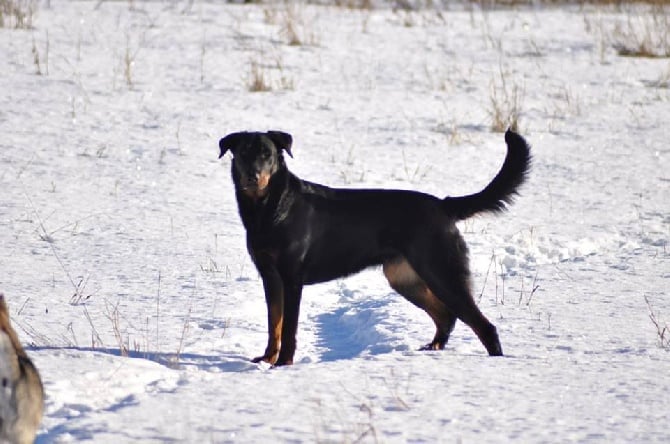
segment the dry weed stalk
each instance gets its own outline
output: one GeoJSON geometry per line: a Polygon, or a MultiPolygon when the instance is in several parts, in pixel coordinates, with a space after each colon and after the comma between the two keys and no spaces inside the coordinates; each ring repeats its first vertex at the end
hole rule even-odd
{"type": "Polygon", "coordinates": [[[645,294],[644,298],[648,309],[648,315],[657,332],[658,342],[660,347],[667,350],[670,350],[670,327],[659,319],[649,300],[645,294]]]}
{"type": "Polygon", "coordinates": [[[42,75],[41,65],[40,61],[39,52],[36,46],[35,40],[33,35],[32,43],[32,47],[31,50],[33,57],[33,62],[35,66],[35,74],[40,75],[42,75]]]}
{"type": "Polygon", "coordinates": [[[481,302],[482,297],[485,290],[488,278],[491,268],[491,267],[495,262],[495,252],[492,252],[491,258],[485,274],[484,280],[480,294],[478,299],[478,303],[481,302]]]}
{"type": "Polygon", "coordinates": [[[112,325],[113,332],[118,345],[121,356],[125,357],[129,357],[129,349],[125,342],[121,333],[120,324],[120,320],[118,308],[118,303],[112,306],[106,299],[105,302],[105,314],[107,318],[111,321],[112,325]]]}
{"type": "Polygon", "coordinates": [[[91,317],[89,313],[85,304],[83,304],[84,312],[86,318],[91,328],[91,348],[95,349],[98,346],[103,346],[104,344],[98,332],[94,325],[91,317]]]}
{"type": "MultiPolygon", "coordinates": [[[[536,272],[531,285],[531,289],[525,304],[528,308],[532,301],[533,297],[536,292],[541,286],[537,283],[539,271],[539,268],[536,272]]],[[[523,301],[525,292],[524,287],[524,278],[522,277],[520,294],[518,304],[520,306],[523,301]]]]}
{"type": "Polygon", "coordinates": [[[55,258],[71,284],[74,290],[74,292],[70,300],[70,305],[77,305],[83,300],[88,300],[95,292],[84,296],[84,292],[87,282],[88,284],[88,276],[85,280],[82,277],[77,284],[75,281],[59,255],[54,245],[54,241],[52,234],[61,229],[60,227],[52,233],[48,232],[41,217],[34,204],[24,187],[24,194],[30,205],[32,210],[36,217],[39,225],[39,232],[40,239],[47,242],[55,258]]]}
{"type": "Polygon", "coordinates": [[[131,38],[130,31],[126,31],[126,43],[122,61],[124,77],[127,87],[131,89],[134,87],[134,72],[135,62],[139,53],[145,45],[147,40],[146,34],[149,28],[146,28],[138,38],[136,47],[132,50],[131,45],[131,38]]]}
{"type": "Polygon", "coordinates": [[[192,307],[189,308],[187,315],[183,325],[179,343],[178,348],[174,356],[169,359],[169,366],[173,368],[178,368],[179,366],[181,354],[182,354],[186,337],[190,329],[190,319],[192,311],[192,307]]]}

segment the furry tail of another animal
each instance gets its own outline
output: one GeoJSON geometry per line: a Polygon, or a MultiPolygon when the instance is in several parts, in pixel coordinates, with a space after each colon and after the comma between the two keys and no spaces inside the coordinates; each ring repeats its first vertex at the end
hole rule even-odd
{"type": "Polygon", "coordinates": [[[480,192],[466,196],[456,197],[446,197],[443,201],[445,211],[457,220],[464,220],[479,213],[488,212],[498,213],[507,209],[508,205],[512,204],[520,186],[524,183],[530,170],[531,160],[530,147],[523,137],[508,129],[505,135],[505,141],[507,145],[507,153],[503,164],[500,170],[493,180],[480,192]]]}
{"type": "Polygon", "coordinates": [[[0,292],[0,378],[2,382],[0,389],[0,443],[24,444],[33,443],[42,417],[44,405],[44,389],[38,372],[21,345],[15,331],[10,324],[9,313],[3,296],[0,292]]]}

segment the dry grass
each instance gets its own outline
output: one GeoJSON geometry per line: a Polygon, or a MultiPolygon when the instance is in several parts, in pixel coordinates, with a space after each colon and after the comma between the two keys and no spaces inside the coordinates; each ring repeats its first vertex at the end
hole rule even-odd
{"type": "Polygon", "coordinates": [[[349,9],[353,9],[370,10],[374,9],[374,5],[372,0],[333,0],[336,6],[345,8],[349,9]]]}
{"type": "Polygon", "coordinates": [[[250,60],[248,76],[246,80],[247,88],[250,92],[266,92],[276,90],[295,90],[295,83],[292,77],[287,74],[280,55],[273,59],[268,59],[261,51],[256,58],[250,60]]]}
{"type": "Polygon", "coordinates": [[[612,36],[614,47],[619,55],[628,57],[661,58],[670,57],[670,15],[664,5],[658,5],[652,7],[647,13],[629,14],[625,24],[617,23],[612,36]]]}
{"type": "Polygon", "coordinates": [[[36,8],[36,4],[35,0],[0,0],[0,27],[9,27],[17,29],[29,29],[33,27],[33,21],[36,8]]]}
{"type": "Polygon", "coordinates": [[[619,7],[626,5],[637,4],[660,5],[666,5],[670,3],[668,0],[470,0],[470,4],[476,4],[483,8],[529,6],[538,5],[579,5],[583,6],[588,5],[614,6],[619,7]]]}
{"type": "Polygon", "coordinates": [[[670,58],[670,3],[666,0],[654,2],[645,2],[641,4],[630,2],[619,5],[616,9],[622,14],[614,21],[606,21],[601,14],[596,14],[596,18],[589,14],[584,17],[586,30],[596,37],[599,50],[601,63],[605,62],[606,48],[613,48],[619,56],[628,57],[651,58],[670,58]]]}
{"type": "Polygon", "coordinates": [[[507,75],[501,67],[499,79],[492,79],[491,84],[490,108],[489,113],[491,120],[491,130],[495,132],[503,132],[510,128],[514,131],[519,131],[519,122],[522,111],[523,93],[523,89],[515,83],[510,84],[507,79],[507,75]]]}
{"type": "Polygon", "coordinates": [[[304,10],[304,6],[299,2],[286,1],[280,13],[280,34],[290,46],[301,46],[305,45],[316,46],[318,43],[318,38],[312,26],[316,21],[315,17],[306,18],[304,10]]]}
{"type": "Polygon", "coordinates": [[[247,82],[247,87],[250,92],[265,92],[273,90],[269,79],[269,75],[266,68],[261,65],[257,60],[253,60],[250,62],[249,75],[247,82]]]}

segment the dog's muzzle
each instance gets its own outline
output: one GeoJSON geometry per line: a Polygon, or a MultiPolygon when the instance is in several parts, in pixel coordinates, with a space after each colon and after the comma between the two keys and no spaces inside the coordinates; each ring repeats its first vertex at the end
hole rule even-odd
{"type": "Polygon", "coordinates": [[[241,184],[244,191],[248,191],[252,192],[257,191],[263,191],[268,187],[271,176],[268,172],[264,172],[257,173],[244,176],[241,184]]]}

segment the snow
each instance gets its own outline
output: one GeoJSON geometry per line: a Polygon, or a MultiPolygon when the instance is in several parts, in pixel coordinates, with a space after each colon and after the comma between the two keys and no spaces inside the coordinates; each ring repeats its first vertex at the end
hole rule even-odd
{"type": "Polygon", "coordinates": [[[324,6],[235,5],[212,2],[70,2],[54,0],[37,8],[33,30],[0,28],[0,272],[14,325],[43,376],[47,410],[36,442],[499,442],[668,442],[670,357],[649,317],[650,307],[665,324],[670,323],[669,211],[670,159],[667,140],[669,60],[617,56],[613,34],[640,10],[579,7],[482,10],[462,4],[443,11],[357,10],[324,6]],[[266,315],[261,283],[247,255],[229,173],[230,157],[218,160],[218,139],[231,131],[278,129],[293,133],[295,144],[289,166],[300,177],[334,186],[406,188],[443,196],[477,192],[492,178],[504,159],[503,136],[489,130],[492,89],[500,96],[516,87],[521,93],[520,131],[534,147],[532,176],[508,214],[473,219],[460,225],[471,251],[475,299],[499,330],[505,358],[489,358],[472,332],[459,322],[445,352],[417,352],[434,334],[430,319],[390,290],[379,269],[304,289],[295,366],[275,369],[249,362],[266,346],[266,315]],[[272,91],[252,93],[248,88],[252,62],[262,67],[272,91]],[[288,45],[286,15],[292,15],[303,45],[288,45]]]}

